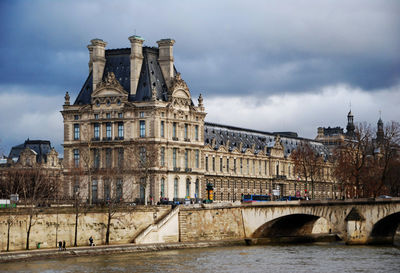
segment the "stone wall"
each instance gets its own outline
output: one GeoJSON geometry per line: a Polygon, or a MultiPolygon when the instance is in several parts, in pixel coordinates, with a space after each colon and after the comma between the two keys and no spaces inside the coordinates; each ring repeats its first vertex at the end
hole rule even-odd
{"type": "Polygon", "coordinates": [[[179,213],[180,239],[181,242],[199,241],[228,240],[235,240],[244,238],[242,213],[241,212],[241,208],[235,208],[213,207],[207,208],[182,208],[179,213]]]}
{"type": "MultiPolygon", "coordinates": [[[[34,217],[34,224],[32,227],[30,237],[30,248],[36,248],[37,243],[41,242],[41,248],[47,248],[56,247],[56,241],[65,240],[67,246],[72,246],[74,242],[75,214],[72,208],[64,208],[60,209],[52,208],[44,209],[34,217]]],[[[114,214],[111,224],[110,243],[113,244],[131,243],[138,233],[169,213],[171,209],[170,206],[138,206],[118,211],[114,214]]],[[[107,221],[107,212],[103,209],[92,209],[84,213],[81,213],[79,217],[78,232],[78,245],[88,245],[90,235],[94,238],[95,244],[105,244],[107,221]]],[[[24,249],[26,244],[26,233],[28,222],[28,214],[22,209],[14,209],[12,218],[13,222],[10,233],[10,250],[24,249]]],[[[0,251],[5,250],[7,242],[7,221],[10,217],[6,210],[0,211],[0,251]]]]}

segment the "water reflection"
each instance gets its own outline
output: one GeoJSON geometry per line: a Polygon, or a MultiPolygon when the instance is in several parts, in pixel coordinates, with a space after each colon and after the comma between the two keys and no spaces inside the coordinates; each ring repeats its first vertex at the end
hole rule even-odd
{"type": "Polygon", "coordinates": [[[318,245],[261,246],[196,249],[178,250],[144,253],[122,254],[68,258],[62,258],[23,262],[6,263],[0,265],[0,271],[15,272],[264,272],[268,271],[281,272],[398,272],[400,264],[400,248],[390,247],[347,246],[339,244],[318,245]]]}

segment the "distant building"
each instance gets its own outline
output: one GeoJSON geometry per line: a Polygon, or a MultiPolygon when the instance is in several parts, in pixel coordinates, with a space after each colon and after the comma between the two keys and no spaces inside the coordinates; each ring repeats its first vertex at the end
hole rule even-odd
{"type": "Polygon", "coordinates": [[[354,117],[350,110],[347,116],[347,120],[348,122],[346,128],[346,133],[344,133],[344,129],[338,126],[339,127],[318,127],[318,133],[316,138],[314,139],[322,143],[326,146],[332,151],[333,151],[335,147],[337,147],[343,144],[346,140],[354,138],[355,131],[354,118],[354,117]]]}
{"type": "Polygon", "coordinates": [[[46,140],[31,140],[27,139],[24,143],[16,146],[13,146],[11,150],[7,159],[7,164],[19,166],[30,167],[34,166],[38,164],[41,166],[48,168],[61,168],[61,164],[59,159],[58,154],[55,150],[51,145],[50,141],[46,140]]]}

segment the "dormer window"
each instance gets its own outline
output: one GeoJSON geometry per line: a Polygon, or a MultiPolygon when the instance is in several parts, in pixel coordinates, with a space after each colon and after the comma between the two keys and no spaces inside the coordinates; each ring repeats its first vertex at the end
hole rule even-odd
{"type": "Polygon", "coordinates": [[[107,106],[110,106],[111,103],[110,100],[107,100],[106,102],[107,106]]]}
{"type": "Polygon", "coordinates": [[[98,114],[94,114],[94,118],[97,119],[99,119],[99,115],[98,114]]]}
{"type": "Polygon", "coordinates": [[[123,118],[123,113],[118,113],[118,118],[123,118]]]}
{"type": "Polygon", "coordinates": [[[144,112],[140,112],[139,115],[140,118],[143,118],[144,116],[144,112]]]}
{"type": "Polygon", "coordinates": [[[79,115],[74,115],[74,120],[79,120],[79,115]]]}
{"type": "Polygon", "coordinates": [[[117,103],[117,105],[121,105],[121,102],[118,98],[117,103]]]}
{"type": "Polygon", "coordinates": [[[110,119],[111,118],[111,114],[109,113],[107,113],[106,116],[107,119],[110,119]]]}
{"type": "Polygon", "coordinates": [[[98,101],[97,99],[95,103],[98,108],[100,105],[99,99],[98,101]]]}

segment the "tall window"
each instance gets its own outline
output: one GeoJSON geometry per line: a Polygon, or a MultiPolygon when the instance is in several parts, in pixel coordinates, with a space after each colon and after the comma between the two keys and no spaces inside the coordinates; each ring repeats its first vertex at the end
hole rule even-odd
{"type": "Polygon", "coordinates": [[[141,164],[145,164],[146,160],[146,149],[143,145],[142,147],[140,147],[139,151],[139,155],[141,163],[141,164]]]}
{"type": "Polygon", "coordinates": [[[189,151],[187,148],[185,151],[185,168],[189,168],[189,151]]]}
{"type": "Polygon", "coordinates": [[[161,121],[160,133],[161,137],[164,137],[164,128],[165,124],[164,126],[164,121],[161,121]]]}
{"type": "Polygon", "coordinates": [[[174,181],[174,198],[178,198],[178,178],[175,178],[174,181]]]}
{"type": "Polygon", "coordinates": [[[112,123],[108,122],[106,124],[106,135],[107,139],[111,139],[112,137],[112,129],[111,124],[112,123]]]}
{"type": "Polygon", "coordinates": [[[99,168],[100,166],[100,154],[98,149],[93,149],[94,163],[93,161],[94,165],[94,168],[99,168]]]}
{"type": "Polygon", "coordinates": [[[100,137],[100,127],[99,123],[95,123],[94,126],[94,138],[98,140],[100,137]]]}
{"type": "Polygon", "coordinates": [[[94,203],[98,201],[98,182],[95,178],[92,182],[92,202],[94,203]]]}
{"type": "Polygon", "coordinates": [[[215,157],[213,157],[212,160],[212,168],[214,172],[215,170],[215,157]]]}
{"type": "Polygon", "coordinates": [[[221,156],[220,161],[220,172],[223,172],[223,159],[221,156]]]}
{"type": "Polygon", "coordinates": [[[146,121],[142,120],[140,122],[140,137],[142,137],[142,138],[146,136],[146,131],[145,133],[146,129],[145,122],[146,121]]]}
{"type": "Polygon", "coordinates": [[[247,159],[247,172],[249,175],[250,171],[250,165],[249,167],[250,162],[249,164],[249,159],[247,159]]]}
{"type": "Polygon", "coordinates": [[[80,154],[79,149],[75,149],[73,150],[74,154],[74,163],[75,167],[79,167],[80,159],[80,154]]]}
{"type": "Polygon", "coordinates": [[[198,198],[199,198],[199,190],[200,192],[199,187],[199,179],[196,179],[195,186],[195,197],[198,198]]]}
{"type": "Polygon", "coordinates": [[[111,168],[112,162],[112,149],[110,148],[106,148],[106,168],[111,168]]]}
{"type": "Polygon", "coordinates": [[[279,175],[279,162],[276,166],[276,175],[279,175]]]}
{"type": "Polygon", "coordinates": [[[240,159],[240,173],[244,172],[243,171],[243,161],[241,157],[240,159]]]}
{"type": "Polygon", "coordinates": [[[267,160],[265,160],[264,163],[265,167],[264,165],[265,170],[264,171],[265,175],[267,175],[267,160]]]}
{"type": "Polygon", "coordinates": [[[199,126],[197,125],[195,125],[195,140],[198,141],[199,139],[199,126]]]}
{"type": "Polygon", "coordinates": [[[144,188],[145,182],[145,178],[141,178],[140,181],[141,179],[140,188],[140,198],[143,203],[145,200],[145,186],[144,188]]]}
{"type": "Polygon", "coordinates": [[[205,166],[207,172],[209,170],[208,161],[208,156],[206,156],[205,159],[205,166]]]}
{"type": "Polygon", "coordinates": [[[160,155],[161,157],[160,164],[163,168],[165,165],[165,147],[161,147],[160,155]]]}
{"type": "Polygon", "coordinates": [[[234,165],[233,170],[234,168],[234,173],[236,173],[236,157],[234,160],[234,165]]]}
{"type": "Polygon", "coordinates": [[[79,140],[80,138],[80,125],[78,124],[74,124],[74,140],[79,140]]]}
{"type": "Polygon", "coordinates": [[[124,161],[124,149],[122,148],[118,148],[118,167],[121,168],[123,167],[124,161]]]}
{"type": "Polygon", "coordinates": [[[227,158],[226,163],[227,161],[226,165],[226,169],[228,173],[230,171],[229,166],[229,158],[227,158]]]}
{"type": "Polygon", "coordinates": [[[165,196],[165,179],[163,178],[161,178],[161,181],[160,190],[161,188],[160,192],[160,196],[163,197],[165,196]]]}
{"type": "Polygon", "coordinates": [[[175,122],[173,122],[173,124],[172,137],[175,138],[177,137],[177,123],[175,122]]]}
{"type": "Polygon", "coordinates": [[[173,167],[176,168],[177,166],[177,148],[173,148],[173,167]]]}
{"type": "Polygon", "coordinates": [[[261,160],[259,160],[259,174],[260,176],[262,171],[261,168],[262,170],[261,164],[261,160]]]}
{"type": "Polygon", "coordinates": [[[106,201],[110,201],[111,197],[110,192],[110,181],[109,179],[105,179],[104,182],[104,200],[106,201]]]}
{"type": "Polygon", "coordinates": [[[119,122],[118,125],[118,138],[121,139],[124,137],[124,124],[123,122],[119,122]]]}
{"type": "Polygon", "coordinates": [[[78,194],[80,189],[80,187],[79,178],[77,178],[75,179],[74,188],[74,196],[78,194]]]}
{"type": "Polygon", "coordinates": [[[189,197],[190,199],[190,185],[191,183],[189,179],[187,179],[186,182],[186,197],[189,197]]]}
{"type": "Polygon", "coordinates": [[[123,180],[120,178],[118,178],[116,182],[116,199],[117,201],[121,201],[123,197],[123,180]]]}
{"type": "Polygon", "coordinates": [[[252,170],[253,175],[255,175],[255,164],[256,166],[255,161],[253,158],[252,163],[252,168],[253,172],[252,170]]]}
{"type": "Polygon", "coordinates": [[[196,168],[199,168],[199,150],[196,150],[195,153],[195,164],[196,168]]]}
{"type": "Polygon", "coordinates": [[[185,127],[184,132],[184,138],[187,139],[188,139],[188,124],[185,124],[185,125],[184,129],[185,127]]]}

